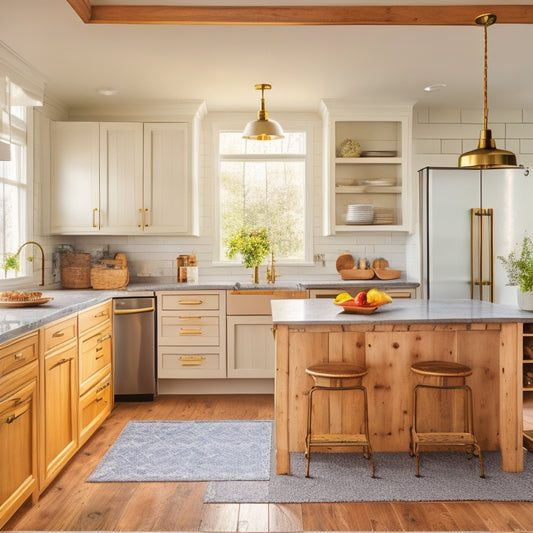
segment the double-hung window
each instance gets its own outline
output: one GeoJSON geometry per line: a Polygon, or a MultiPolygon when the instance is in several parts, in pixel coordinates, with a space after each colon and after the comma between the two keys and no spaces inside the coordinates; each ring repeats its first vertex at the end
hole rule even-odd
{"type": "MultiPolygon", "coordinates": [[[[22,106],[10,106],[11,135],[10,142],[10,160],[0,161],[0,263],[4,265],[5,258],[16,253],[20,245],[28,238],[28,215],[30,200],[30,192],[27,179],[26,160],[26,108],[22,106]]],[[[31,265],[26,261],[20,261],[20,271],[8,269],[0,271],[0,280],[27,275],[31,274],[31,265]]]]}
{"type": "Polygon", "coordinates": [[[218,130],[219,160],[219,239],[220,260],[227,260],[225,244],[232,233],[244,228],[266,228],[277,262],[294,263],[306,261],[310,253],[309,236],[311,230],[307,227],[310,217],[308,212],[309,200],[309,163],[308,156],[309,132],[302,128],[285,131],[285,138],[272,141],[259,141],[242,139],[242,132],[218,130]]]}

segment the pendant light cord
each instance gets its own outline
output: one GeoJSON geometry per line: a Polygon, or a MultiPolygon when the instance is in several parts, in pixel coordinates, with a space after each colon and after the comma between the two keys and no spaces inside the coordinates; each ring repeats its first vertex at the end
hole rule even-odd
{"type": "Polygon", "coordinates": [[[486,130],[488,129],[488,114],[487,91],[487,83],[488,61],[488,53],[487,51],[488,47],[487,28],[487,24],[483,24],[484,30],[484,87],[483,91],[484,113],[484,124],[483,129],[486,130]]]}

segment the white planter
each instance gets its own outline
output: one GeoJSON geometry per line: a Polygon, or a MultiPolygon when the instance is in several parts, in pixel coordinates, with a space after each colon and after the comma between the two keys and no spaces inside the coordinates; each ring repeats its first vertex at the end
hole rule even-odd
{"type": "Polygon", "coordinates": [[[518,305],[520,309],[527,311],[533,311],[533,292],[521,292],[519,288],[518,291],[518,305]]]}

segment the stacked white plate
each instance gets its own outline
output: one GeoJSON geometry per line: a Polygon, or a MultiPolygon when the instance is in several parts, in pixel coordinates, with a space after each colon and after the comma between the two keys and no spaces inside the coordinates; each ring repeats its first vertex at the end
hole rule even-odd
{"type": "Polygon", "coordinates": [[[371,204],[352,204],[347,206],[346,219],[346,224],[372,224],[374,216],[374,206],[371,204]]]}

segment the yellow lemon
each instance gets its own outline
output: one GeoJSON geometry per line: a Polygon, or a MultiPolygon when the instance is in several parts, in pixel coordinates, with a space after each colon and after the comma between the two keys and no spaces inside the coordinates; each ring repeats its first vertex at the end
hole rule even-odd
{"type": "Polygon", "coordinates": [[[349,293],[345,292],[336,296],[335,300],[334,298],[334,303],[338,304],[341,303],[345,302],[345,301],[353,299],[353,298],[349,293]]]}
{"type": "Polygon", "coordinates": [[[367,293],[367,302],[370,304],[379,305],[383,305],[392,302],[392,298],[387,294],[376,289],[370,289],[367,293]]]}

